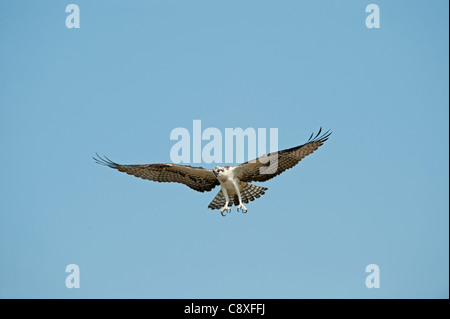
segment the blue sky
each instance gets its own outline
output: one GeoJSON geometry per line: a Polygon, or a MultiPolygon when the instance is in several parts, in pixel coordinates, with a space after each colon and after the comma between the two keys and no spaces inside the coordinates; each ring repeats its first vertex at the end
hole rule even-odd
{"type": "Polygon", "coordinates": [[[6,1],[0,3],[0,164],[3,169],[0,186],[0,298],[449,298],[449,150],[448,1],[121,1],[6,1]],[[194,119],[201,119],[203,128],[278,128],[278,144],[281,149],[301,144],[321,126],[334,132],[325,145],[290,171],[261,185],[269,188],[267,194],[248,205],[247,215],[235,211],[225,217],[206,208],[217,192],[199,194],[180,184],[162,184],[144,181],[95,164],[91,157],[97,152],[123,164],[170,162],[170,132],[178,126],[191,130],[194,119]],[[381,29],[367,29],[365,7],[372,2],[380,7],[381,29]],[[67,29],[65,6],[75,2],[80,8],[80,29],[67,29]],[[80,289],[67,289],[65,268],[69,263],[80,266],[80,289]],[[380,289],[368,289],[365,285],[367,264],[377,264],[380,269],[380,289]]]}

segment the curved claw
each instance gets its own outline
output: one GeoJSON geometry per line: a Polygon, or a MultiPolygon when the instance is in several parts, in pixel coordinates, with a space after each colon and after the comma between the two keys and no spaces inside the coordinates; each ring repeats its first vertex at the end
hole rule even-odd
{"type": "Polygon", "coordinates": [[[244,213],[244,215],[247,211],[247,208],[245,206],[241,205],[240,204],[237,208],[237,211],[240,212],[244,213]]]}
{"type": "Polygon", "coordinates": [[[227,207],[225,210],[225,207],[221,209],[221,214],[222,216],[226,216],[225,213],[229,213],[231,212],[231,208],[227,207]]]}
{"type": "Polygon", "coordinates": [[[224,218],[226,215],[224,213],[224,211],[221,211],[221,214],[224,218]]]}

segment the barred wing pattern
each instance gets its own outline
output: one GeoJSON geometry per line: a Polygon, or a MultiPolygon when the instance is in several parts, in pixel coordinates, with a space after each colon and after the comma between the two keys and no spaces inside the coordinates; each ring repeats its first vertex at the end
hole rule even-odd
{"type": "Polygon", "coordinates": [[[307,142],[302,145],[288,149],[263,155],[256,159],[242,164],[235,168],[235,172],[242,182],[263,182],[271,179],[279,175],[286,170],[293,167],[305,157],[311,154],[316,150],[327,140],[331,133],[329,130],[321,135],[322,129],[320,129],[316,135],[312,134],[307,142]]]}
{"type": "Polygon", "coordinates": [[[140,178],[158,182],[174,182],[183,184],[199,192],[211,191],[216,186],[220,184],[216,178],[212,170],[199,167],[194,167],[186,165],[170,164],[158,164],[136,165],[121,165],[109,160],[106,156],[103,158],[97,154],[97,158],[93,159],[98,163],[140,178]]]}

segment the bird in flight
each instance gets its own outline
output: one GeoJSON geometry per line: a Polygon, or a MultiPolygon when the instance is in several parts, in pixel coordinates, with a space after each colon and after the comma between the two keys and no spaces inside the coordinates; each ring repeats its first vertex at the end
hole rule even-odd
{"type": "Polygon", "coordinates": [[[332,132],[328,131],[321,135],[322,129],[315,135],[313,133],[305,144],[276,152],[268,153],[250,161],[234,166],[215,167],[214,169],[167,163],[163,164],[125,165],[118,164],[110,160],[105,156],[103,158],[97,154],[97,158],[93,157],[96,163],[107,166],[140,178],[158,182],[172,182],[181,183],[199,192],[211,191],[215,187],[220,185],[221,189],[209,205],[209,209],[220,209],[222,216],[225,216],[225,212],[229,213],[233,204],[237,207],[237,211],[247,212],[247,208],[242,204],[257,199],[269,189],[254,185],[249,182],[263,182],[271,179],[294,166],[305,157],[311,154],[321,146],[329,137],[332,132]]]}

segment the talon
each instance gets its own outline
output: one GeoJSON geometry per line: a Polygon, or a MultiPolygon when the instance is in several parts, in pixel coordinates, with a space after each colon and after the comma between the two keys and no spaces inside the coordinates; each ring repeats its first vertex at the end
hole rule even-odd
{"type": "Polygon", "coordinates": [[[223,216],[225,216],[225,212],[227,213],[231,212],[231,209],[228,207],[223,207],[221,210],[222,217],[223,216]]]}
{"type": "Polygon", "coordinates": [[[247,211],[247,210],[245,206],[241,204],[242,205],[239,205],[237,209],[239,213],[239,211],[240,211],[245,214],[247,211]]]}

